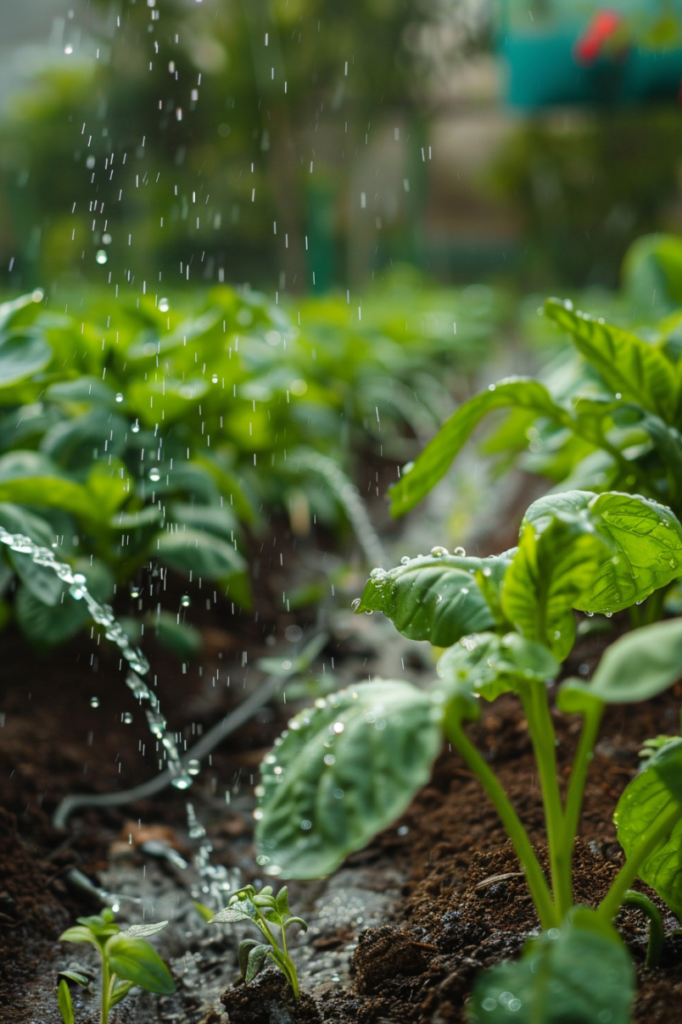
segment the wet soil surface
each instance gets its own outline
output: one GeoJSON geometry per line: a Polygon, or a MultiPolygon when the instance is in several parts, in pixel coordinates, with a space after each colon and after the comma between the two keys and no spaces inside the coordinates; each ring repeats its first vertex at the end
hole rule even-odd
{"type": "MultiPolygon", "coordinates": [[[[194,846],[186,832],[186,797],[171,789],[153,800],[118,809],[78,812],[64,831],[50,825],[53,809],[67,793],[124,789],[156,774],[158,763],[142,712],[125,686],[115,654],[85,636],[44,660],[30,653],[21,639],[10,632],[0,635],[0,656],[3,665],[0,744],[0,1022],[57,1024],[56,985],[58,971],[71,968],[95,974],[95,962],[83,948],[57,943],[57,935],[78,915],[98,909],[87,893],[66,884],[71,866],[120,897],[122,923],[166,918],[170,923],[155,945],[171,966],[179,990],[172,996],[133,995],[116,1010],[118,1024],[171,1021],[177,1024],[301,1024],[399,1021],[464,1022],[467,996],[479,970],[517,954],[538,923],[518,863],[493,810],[458,755],[445,748],[429,783],[397,823],[325,881],[291,886],[292,904],[312,925],[293,939],[293,953],[307,1000],[295,1006],[282,994],[280,976],[267,971],[248,990],[239,984],[236,949],[246,930],[207,927],[192,906],[198,879],[191,868],[147,856],[141,848],[147,838],[165,842],[188,862],[194,846]]],[[[190,796],[214,846],[214,860],[230,869],[237,885],[259,879],[252,841],[253,790],[259,761],[292,712],[335,680],[336,686],[378,675],[426,681],[433,673],[425,646],[402,641],[380,616],[357,618],[331,607],[321,623],[329,637],[311,682],[290,689],[286,705],[275,701],[213,753],[190,796]]],[[[263,678],[253,663],[259,655],[290,657],[299,647],[293,616],[231,618],[218,608],[203,627],[205,647],[201,659],[184,665],[150,641],[144,645],[156,672],[162,708],[184,744],[214,724],[263,678]]],[[[622,862],[611,817],[619,795],[638,767],[638,751],[644,738],[677,731],[681,691],[677,689],[638,708],[613,709],[606,718],[589,777],[575,865],[576,898],[596,905],[622,862]]],[[[472,734],[503,782],[542,857],[543,823],[539,789],[525,719],[513,697],[505,696],[487,707],[472,734]]],[[[628,908],[617,922],[638,964],[639,987],[634,1021],[675,1021],[682,996],[682,941],[673,934],[680,925],[659,902],[667,929],[663,966],[654,972],[643,968],[647,923],[637,911],[628,908]]],[[[586,677],[614,635],[581,640],[568,672],[586,677]]],[[[556,716],[560,770],[566,777],[577,738],[579,719],[556,716]]],[[[95,1020],[96,997],[73,991],[78,1022],[95,1020]]],[[[321,624],[300,618],[311,631],[321,624]]]]}

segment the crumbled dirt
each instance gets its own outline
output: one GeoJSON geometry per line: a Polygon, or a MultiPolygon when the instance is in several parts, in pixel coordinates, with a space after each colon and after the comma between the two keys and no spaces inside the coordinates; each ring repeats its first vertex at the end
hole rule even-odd
{"type": "Polygon", "coordinates": [[[267,968],[258,975],[255,980],[248,985],[241,985],[227,989],[221,998],[229,1024],[322,1024],[316,1001],[303,992],[299,999],[295,999],[285,978],[277,969],[267,968]]]}

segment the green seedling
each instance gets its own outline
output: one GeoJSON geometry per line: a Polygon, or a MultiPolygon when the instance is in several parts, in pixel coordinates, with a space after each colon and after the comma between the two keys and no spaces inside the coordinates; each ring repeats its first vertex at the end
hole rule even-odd
{"type": "Polygon", "coordinates": [[[287,950],[286,931],[294,922],[307,931],[307,924],[302,918],[290,915],[287,887],[282,887],[275,896],[272,887],[266,886],[258,893],[250,884],[233,894],[227,907],[211,918],[213,923],[227,923],[234,924],[248,920],[259,929],[265,941],[249,938],[243,940],[239,946],[239,962],[241,974],[246,984],[252,981],[269,958],[285,976],[291,987],[294,997],[298,999],[300,992],[296,968],[287,950]],[[279,939],[273,935],[273,928],[279,932],[279,939]]]}
{"type": "MultiPolygon", "coordinates": [[[[108,1024],[110,1010],[122,1000],[135,985],[153,993],[169,994],[175,991],[175,986],[169,971],[155,950],[145,939],[163,929],[168,922],[144,925],[134,925],[123,932],[114,921],[114,913],[107,907],[101,914],[77,919],[78,924],[62,933],[60,941],[92,944],[98,949],[102,963],[100,1024],[108,1024]]],[[[77,972],[63,971],[58,991],[58,1000],[64,1024],[74,1024],[74,1012],[67,978],[84,987],[89,986],[89,979],[77,972]]]]}
{"type": "Polygon", "coordinates": [[[456,747],[498,811],[522,866],[544,933],[530,944],[519,964],[501,966],[480,980],[470,1007],[471,1020],[499,1021],[526,1019],[545,1024],[561,1021],[626,1023],[635,983],[631,960],[613,924],[621,906],[636,899],[651,921],[649,963],[658,960],[661,934],[653,905],[630,892],[637,877],[653,887],[675,915],[682,915],[682,738],[658,739],[640,774],[627,786],[614,813],[625,862],[598,910],[574,905],[572,860],[588,770],[606,705],[648,700],[674,683],[682,671],[682,619],[644,626],[616,641],[606,651],[590,682],[568,678],[556,689],[556,711],[583,716],[582,730],[567,787],[562,791],[557,771],[556,742],[548,684],[556,680],[576,638],[576,611],[609,615],[637,604],[682,574],[682,527],[670,510],[641,496],[577,491],[543,498],[527,509],[516,548],[485,559],[449,553],[443,548],[371,574],[356,611],[382,611],[406,637],[446,648],[437,665],[438,678],[426,692],[404,681],[372,681],[335,694],[296,716],[262,766],[263,794],[257,816],[258,861],[271,873],[305,878],[324,876],[396,819],[427,779],[444,739],[456,747]],[[520,699],[533,745],[544,808],[550,871],[547,879],[525,829],[492,767],[467,734],[467,723],[480,718],[482,701],[493,701],[505,692],[520,699]],[[555,994],[556,985],[565,990],[568,1017],[556,1016],[563,1003],[555,994]],[[589,966],[598,957],[610,968],[596,973],[589,966]]]}

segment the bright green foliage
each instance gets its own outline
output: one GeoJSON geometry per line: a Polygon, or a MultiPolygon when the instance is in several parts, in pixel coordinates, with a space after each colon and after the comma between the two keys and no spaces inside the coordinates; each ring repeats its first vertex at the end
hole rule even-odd
{"type": "Polygon", "coordinates": [[[638,875],[652,887],[678,917],[682,912],[682,738],[672,740],[651,755],[644,770],[629,783],[619,800],[614,817],[617,827],[619,840],[628,858],[639,858],[638,875]]]}
{"type": "Polygon", "coordinates": [[[257,825],[257,839],[266,871],[292,878],[320,877],[333,871],[349,853],[365,846],[376,832],[392,823],[427,779],[441,743],[440,710],[429,697],[405,682],[383,681],[363,684],[318,701],[315,707],[303,712],[290,721],[286,735],[262,765],[263,813],[257,825]]]}
{"type": "Polygon", "coordinates": [[[559,929],[554,928],[529,941],[518,963],[503,963],[480,977],[468,1007],[468,1018],[472,1024],[504,1024],[521,1021],[536,1024],[595,1024],[602,1021],[610,1024],[628,1024],[635,987],[635,974],[630,958],[615,932],[604,924],[593,911],[578,907],[559,929]]]}
{"type": "Polygon", "coordinates": [[[300,993],[296,968],[287,950],[286,931],[293,924],[297,924],[307,931],[307,924],[303,919],[292,915],[289,908],[287,887],[282,887],[275,896],[272,887],[265,886],[258,892],[250,885],[237,891],[230,899],[228,907],[209,919],[212,923],[229,924],[250,921],[261,931],[265,941],[247,938],[240,943],[238,954],[241,974],[246,984],[250,983],[269,959],[284,974],[292,989],[295,998],[299,998],[300,993]],[[279,943],[273,933],[273,929],[279,929],[279,943]]]}
{"type": "MultiPolygon", "coordinates": [[[[176,989],[168,969],[151,945],[144,939],[163,929],[168,922],[144,925],[132,925],[124,933],[114,921],[114,913],[106,907],[101,914],[78,919],[78,925],[67,929],[60,937],[61,941],[93,944],[97,949],[102,960],[100,1024],[108,1024],[110,1010],[125,997],[133,986],[137,985],[153,993],[170,994],[176,989]]],[[[63,980],[59,987],[59,1004],[64,1024],[73,1024],[73,1011],[69,990],[63,980]]],[[[74,972],[61,972],[67,977],[86,988],[89,983],[88,979],[74,972]]]]}
{"type": "Polygon", "coordinates": [[[607,648],[594,674],[589,688],[591,693],[606,703],[629,703],[652,698],[666,689],[682,676],[682,618],[643,627],[623,637],[607,648]]]}
{"type": "MultiPolygon", "coordinates": [[[[257,534],[271,512],[288,514],[294,533],[306,534],[314,523],[341,529],[352,514],[347,495],[356,452],[386,444],[381,428],[425,436],[452,407],[449,385],[483,358],[500,307],[492,293],[424,292],[412,283],[398,304],[395,288],[378,289],[361,322],[344,301],[331,297],[303,302],[300,325],[259,294],[219,286],[191,302],[152,296],[112,298],[105,292],[86,292],[76,314],[53,310],[39,292],[0,306],[0,524],[48,546],[58,541],[58,555],[69,563],[82,559],[88,584],[108,599],[115,584],[125,583],[149,563],[208,580],[242,607],[251,604],[250,580],[242,533],[244,523],[257,534]],[[11,361],[1,354],[15,338],[11,361]],[[451,332],[454,320],[461,322],[457,337],[451,332]]],[[[19,575],[14,609],[22,629],[45,648],[65,640],[84,624],[86,613],[68,597],[52,571],[33,567],[27,557],[5,553],[0,554],[0,593],[19,575]]]]}
{"type": "Polygon", "coordinates": [[[508,690],[518,691],[519,681],[541,683],[556,677],[560,668],[559,664],[544,645],[527,640],[517,633],[511,632],[502,637],[491,633],[481,633],[467,637],[447,650],[438,661],[438,674],[446,683],[459,689],[464,688],[491,701],[508,690]]]}

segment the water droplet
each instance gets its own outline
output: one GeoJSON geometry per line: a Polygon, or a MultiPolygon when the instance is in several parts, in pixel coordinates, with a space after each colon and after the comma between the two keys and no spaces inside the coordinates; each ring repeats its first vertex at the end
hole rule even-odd
{"type": "Polygon", "coordinates": [[[669,564],[671,569],[675,569],[677,565],[677,564],[674,558],[671,558],[669,562],[669,564]]]}
{"type": "Polygon", "coordinates": [[[101,249],[97,251],[95,259],[98,264],[102,265],[107,263],[108,257],[106,250],[101,249]]]}
{"type": "Polygon", "coordinates": [[[112,241],[112,237],[110,233],[106,232],[102,235],[102,242],[106,245],[110,244],[112,241]]]}
{"type": "Polygon", "coordinates": [[[612,612],[608,611],[605,614],[607,618],[611,618],[613,614],[612,612]]]}
{"type": "Polygon", "coordinates": [[[430,554],[435,557],[443,557],[449,554],[448,550],[444,547],[440,546],[435,546],[431,549],[430,554]]]}
{"type": "Polygon", "coordinates": [[[184,772],[176,776],[172,781],[172,785],[176,788],[181,790],[185,790],[191,787],[192,781],[190,777],[184,772]]]}
{"type": "Polygon", "coordinates": [[[169,301],[167,297],[162,297],[159,301],[158,307],[161,312],[168,312],[169,308],[169,301]]]}
{"type": "Polygon", "coordinates": [[[345,727],[344,722],[338,721],[333,724],[332,729],[334,733],[338,735],[344,732],[345,727]]]}
{"type": "Polygon", "coordinates": [[[211,379],[212,381],[212,383],[217,384],[219,379],[217,374],[213,374],[211,379]]]}
{"type": "Polygon", "coordinates": [[[141,595],[141,588],[137,585],[134,584],[130,586],[130,594],[131,598],[136,599],[141,595]]]}
{"type": "Polygon", "coordinates": [[[335,764],[336,759],[333,754],[326,754],[324,757],[324,763],[329,766],[335,764]]]}
{"type": "Polygon", "coordinates": [[[124,395],[121,393],[117,393],[115,399],[118,404],[122,403],[124,399],[124,395]]]}
{"type": "Polygon", "coordinates": [[[491,391],[491,392],[496,390],[496,388],[495,384],[491,384],[488,386],[488,390],[491,391]]]}
{"type": "Polygon", "coordinates": [[[97,696],[93,696],[90,700],[90,706],[93,708],[98,708],[100,705],[100,700],[97,696]]]}
{"type": "Polygon", "coordinates": [[[282,661],[282,666],[281,664],[282,669],[286,671],[290,670],[292,666],[292,662],[287,659],[282,661]]]}
{"type": "Polygon", "coordinates": [[[466,551],[464,547],[460,546],[459,546],[454,549],[454,553],[456,556],[465,557],[466,555],[466,551]]]}
{"type": "Polygon", "coordinates": [[[307,819],[303,819],[300,824],[301,829],[306,831],[312,829],[312,823],[311,821],[307,819]]]}
{"type": "Polygon", "coordinates": [[[406,565],[409,564],[411,560],[410,557],[405,555],[401,557],[400,561],[402,565],[406,565]]]}
{"type": "Polygon", "coordinates": [[[271,858],[264,854],[261,854],[256,857],[256,863],[260,866],[265,866],[271,863],[270,862],[271,858]]]}
{"type": "Polygon", "coordinates": [[[131,427],[131,431],[134,433],[138,433],[140,429],[139,423],[136,419],[136,421],[131,427]]]}
{"type": "Polygon", "coordinates": [[[133,717],[132,713],[128,712],[124,712],[122,715],[122,722],[125,724],[131,724],[133,721],[133,717]]]}
{"type": "Polygon", "coordinates": [[[464,595],[468,595],[469,593],[469,592],[468,588],[462,588],[460,592],[460,593],[464,595]]]}
{"type": "Polygon", "coordinates": [[[191,598],[188,594],[184,594],[181,599],[180,603],[182,607],[189,607],[191,604],[191,598]]]}
{"type": "Polygon", "coordinates": [[[303,635],[303,631],[299,625],[291,625],[286,627],[285,632],[285,639],[291,643],[296,643],[300,641],[303,635]]]}
{"type": "Polygon", "coordinates": [[[187,769],[188,773],[192,776],[196,776],[200,773],[201,767],[200,760],[193,758],[188,761],[187,765],[187,769]]]}
{"type": "Polygon", "coordinates": [[[361,602],[361,598],[355,598],[351,603],[351,608],[354,612],[357,611],[360,606],[361,602]]]}
{"type": "Polygon", "coordinates": [[[154,482],[158,482],[161,476],[160,471],[156,468],[152,468],[149,473],[149,477],[150,481],[154,482]]]}

